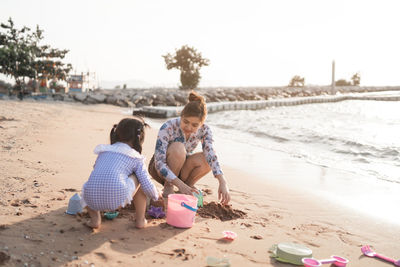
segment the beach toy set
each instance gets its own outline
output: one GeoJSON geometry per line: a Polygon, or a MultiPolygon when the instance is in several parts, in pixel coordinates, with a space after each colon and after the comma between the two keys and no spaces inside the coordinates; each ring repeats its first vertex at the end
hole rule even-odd
{"type": "Polygon", "coordinates": [[[104,213],[104,217],[109,220],[113,220],[115,218],[119,215],[119,212],[117,211],[113,211],[115,212],[106,212],[104,213]]]}
{"type": "Polygon", "coordinates": [[[197,203],[197,207],[203,207],[203,194],[201,190],[198,190],[199,193],[193,193],[193,194],[197,199],[198,200],[197,203]]]}
{"type": "Polygon", "coordinates": [[[379,254],[372,250],[369,245],[366,245],[362,247],[361,250],[363,254],[369,257],[375,257],[386,261],[392,263],[396,266],[400,266],[400,260],[395,260],[386,256],[379,254]]]}
{"type": "Polygon", "coordinates": [[[306,267],[318,267],[323,265],[321,264],[332,264],[332,266],[342,267],[346,267],[349,262],[348,260],[342,257],[338,256],[332,256],[328,259],[318,260],[312,257],[312,250],[300,244],[292,243],[280,243],[272,246],[269,251],[272,257],[279,261],[286,263],[290,263],[296,265],[303,265],[306,267]]]}
{"type": "Polygon", "coordinates": [[[84,206],[87,206],[82,202],[84,202],[80,195],[77,193],[75,193],[70,199],[66,213],[70,215],[75,215],[82,212],[84,206]]]}
{"type": "Polygon", "coordinates": [[[349,261],[346,259],[342,257],[333,255],[330,259],[319,260],[312,258],[303,258],[302,261],[303,262],[305,267],[318,267],[322,265],[323,264],[333,264],[333,266],[342,267],[346,267],[346,266],[349,261]]]}
{"type": "Polygon", "coordinates": [[[170,225],[180,228],[188,228],[192,227],[193,223],[194,223],[197,210],[198,199],[194,196],[182,194],[170,194],[168,196],[167,217],[166,222],[170,225]]]}
{"type": "Polygon", "coordinates": [[[275,258],[278,261],[286,263],[290,263],[296,265],[303,265],[302,259],[305,258],[312,258],[312,250],[300,244],[292,243],[278,243],[280,244],[275,244],[270,248],[269,252],[271,253],[271,257],[275,258]]]}
{"type": "Polygon", "coordinates": [[[218,267],[228,267],[230,266],[230,262],[229,258],[223,257],[225,258],[219,258],[208,256],[206,259],[207,266],[218,267]]]}
{"type": "Polygon", "coordinates": [[[150,206],[150,207],[147,212],[147,216],[148,215],[152,217],[157,219],[160,218],[164,218],[165,216],[165,212],[164,212],[162,207],[160,207],[150,206]]]}
{"type": "Polygon", "coordinates": [[[224,240],[225,239],[231,241],[235,240],[237,238],[237,234],[236,233],[231,231],[226,230],[222,232],[224,240]]]}

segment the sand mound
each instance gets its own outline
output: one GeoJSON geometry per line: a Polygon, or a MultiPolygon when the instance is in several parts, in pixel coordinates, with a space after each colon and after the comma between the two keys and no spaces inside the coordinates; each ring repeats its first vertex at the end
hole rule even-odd
{"type": "Polygon", "coordinates": [[[232,209],[232,207],[230,206],[224,206],[218,203],[214,202],[209,202],[211,203],[207,203],[197,211],[197,213],[200,217],[207,218],[217,218],[221,220],[222,221],[226,221],[245,217],[246,213],[242,211],[236,209],[232,209]]]}

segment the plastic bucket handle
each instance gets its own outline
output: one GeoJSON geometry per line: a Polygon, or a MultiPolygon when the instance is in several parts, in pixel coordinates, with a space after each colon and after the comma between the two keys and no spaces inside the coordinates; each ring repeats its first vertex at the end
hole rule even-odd
{"type": "Polygon", "coordinates": [[[181,202],[181,206],[182,206],[194,212],[198,211],[197,210],[197,208],[194,208],[190,206],[183,202],[181,202]]]}

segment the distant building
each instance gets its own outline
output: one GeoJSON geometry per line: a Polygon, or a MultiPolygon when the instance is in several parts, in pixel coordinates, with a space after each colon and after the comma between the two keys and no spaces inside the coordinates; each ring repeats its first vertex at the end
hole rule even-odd
{"type": "Polygon", "coordinates": [[[81,75],[74,74],[76,75],[70,75],[67,81],[68,85],[68,91],[71,92],[82,92],[86,91],[83,86],[84,86],[85,79],[85,75],[81,74],[81,75]]]}
{"type": "Polygon", "coordinates": [[[70,75],[67,79],[68,89],[67,87],[66,92],[84,92],[96,89],[98,87],[98,83],[96,81],[96,73],[87,71],[89,72],[85,73],[70,75]]]}

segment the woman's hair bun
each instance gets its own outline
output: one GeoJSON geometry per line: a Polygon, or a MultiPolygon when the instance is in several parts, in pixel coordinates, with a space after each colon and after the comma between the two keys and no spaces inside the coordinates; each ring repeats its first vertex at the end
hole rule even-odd
{"type": "Polygon", "coordinates": [[[191,91],[188,98],[189,102],[195,101],[204,102],[204,97],[203,97],[196,92],[195,91],[191,91]]]}

